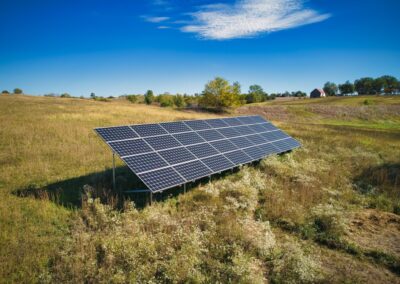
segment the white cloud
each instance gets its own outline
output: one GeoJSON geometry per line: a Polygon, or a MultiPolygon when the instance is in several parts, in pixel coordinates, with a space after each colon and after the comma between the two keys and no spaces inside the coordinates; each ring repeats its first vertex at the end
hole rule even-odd
{"type": "Polygon", "coordinates": [[[207,39],[223,40],[236,38],[251,37],[264,32],[272,32],[292,28],[325,20],[331,16],[328,14],[320,14],[315,10],[304,8],[302,0],[240,0],[233,5],[219,4],[215,4],[201,7],[200,10],[190,14],[193,18],[193,22],[180,28],[182,31],[196,33],[201,37],[207,39]]]}
{"type": "Polygon", "coordinates": [[[145,21],[153,23],[158,23],[166,21],[170,19],[169,17],[152,17],[144,16],[142,17],[146,20],[145,21]]]}

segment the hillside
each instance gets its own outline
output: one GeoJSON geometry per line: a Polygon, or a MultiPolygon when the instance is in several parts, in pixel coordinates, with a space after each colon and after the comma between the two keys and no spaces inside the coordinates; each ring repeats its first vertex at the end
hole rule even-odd
{"type": "MultiPolygon", "coordinates": [[[[111,153],[91,129],[99,126],[205,118],[218,115],[133,104],[123,100],[103,102],[89,100],[0,95],[0,276],[1,282],[169,282],[242,282],[247,283],[280,282],[362,282],[400,283],[400,198],[399,191],[400,169],[400,97],[360,97],[272,102],[245,106],[236,110],[236,114],[260,114],[278,125],[304,144],[302,148],[286,155],[266,158],[262,162],[197,185],[184,195],[160,196],[152,206],[141,206],[141,197],[131,196],[136,205],[110,192],[111,153]],[[92,194],[80,198],[84,188],[92,194]]],[[[128,186],[134,178],[118,160],[119,187],[128,186]]]]}

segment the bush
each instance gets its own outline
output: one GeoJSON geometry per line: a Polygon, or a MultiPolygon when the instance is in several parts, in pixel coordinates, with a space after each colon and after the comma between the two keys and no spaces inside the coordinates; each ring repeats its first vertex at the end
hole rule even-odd
{"type": "Polygon", "coordinates": [[[322,280],[322,277],[320,263],[312,256],[306,255],[297,242],[287,242],[280,246],[279,250],[273,262],[272,279],[272,283],[314,283],[322,280]]]}
{"type": "Polygon", "coordinates": [[[63,95],[62,93],[60,97],[63,98],[71,98],[71,95],[67,93],[63,93],[63,95]]]}
{"type": "Polygon", "coordinates": [[[153,103],[154,101],[154,95],[152,90],[148,90],[144,96],[144,100],[147,105],[149,105],[153,103]]]}
{"type": "Polygon", "coordinates": [[[138,97],[135,95],[128,95],[127,94],[126,99],[132,103],[136,103],[138,101],[138,97]]]}
{"type": "Polygon", "coordinates": [[[157,97],[157,101],[159,102],[161,107],[173,107],[174,105],[174,96],[173,96],[169,94],[162,94],[157,97]]]}
{"type": "Polygon", "coordinates": [[[22,94],[23,92],[23,90],[19,88],[15,88],[13,91],[14,94],[22,94]]]}
{"type": "Polygon", "coordinates": [[[9,94],[9,91],[8,90],[4,90],[3,89],[2,94],[9,94]]]}

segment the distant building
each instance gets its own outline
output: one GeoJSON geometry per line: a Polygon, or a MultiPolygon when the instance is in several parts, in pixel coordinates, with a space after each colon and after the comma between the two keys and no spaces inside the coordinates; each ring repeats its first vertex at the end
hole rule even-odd
{"type": "Polygon", "coordinates": [[[323,89],[316,88],[318,89],[314,89],[310,94],[310,98],[317,98],[326,97],[326,95],[323,89]]]}

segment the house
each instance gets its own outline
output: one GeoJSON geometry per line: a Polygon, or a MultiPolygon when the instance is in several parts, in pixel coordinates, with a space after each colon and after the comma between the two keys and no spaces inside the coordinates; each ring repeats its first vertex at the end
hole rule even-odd
{"type": "Polygon", "coordinates": [[[313,90],[310,94],[310,98],[315,98],[326,97],[326,95],[323,89],[321,89],[317,88],[313,90]]]}

